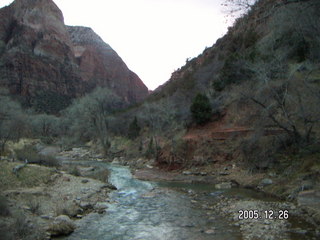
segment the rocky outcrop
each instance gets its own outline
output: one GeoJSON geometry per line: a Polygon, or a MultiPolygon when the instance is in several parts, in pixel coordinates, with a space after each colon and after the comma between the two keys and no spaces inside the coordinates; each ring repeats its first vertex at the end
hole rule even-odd
{"type": "Polygon", "coordinates": [[[117,53],[96,34],[90,28],[78,27],[67,27],[64,22],[62,13],[52,0],[15,0],[12,4],[0,10],[0,86],[9,88],[10,92],[24,97],[28,99],[38,96],[39,93],[52,92],[58,96],[66,96],[71,98],[83,95],[98,86],[109,87],[130,104],[139,101],[148,95],[148,90],[138,76],[129,70],[117,53]]]}
{"type": "Polygon", "coordinates": [[[73,44],[74,55],[77,59],[77,62],[80,68],[80,73],[84,81],[90,84],[97,84],[100,86],[105,86],[114,90],[118,95],[123,96],[130,102],[141,101],[148,93],[147,89],[139,78],[134,72],[130,71],[126,65],[116,52],[97,35],[91,28],[83,27],[74,27],[68,26],[67,28],[73,44]]]}

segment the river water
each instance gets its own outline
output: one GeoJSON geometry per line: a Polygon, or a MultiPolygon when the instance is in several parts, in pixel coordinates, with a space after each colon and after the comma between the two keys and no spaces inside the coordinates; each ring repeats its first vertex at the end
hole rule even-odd
{"type": "Polygon", "coordinates": [[[194,201],[197,191],[204,191],[208,192],[206,201],[217,201],[216,196],[221,195],[221,191],[210,189],[210,186],[206,186],[191,184],[163,183],[157,183],[142,181],[133,178],[128,167],[102,163],[94,163],[106,166],[110,171],[109,182],[116,186],[118,190],[114,191],[110,194],[106,214],[92,214],[82,219],[81,227],[76,229],[74,233],[63,239],[76,240],[150,240],[216,240],[238,240],[242,239],[239,228],[234,226],[226,219],[218,215],[212,210],[204,208],[201,204],[201,200],[194,201]]]}

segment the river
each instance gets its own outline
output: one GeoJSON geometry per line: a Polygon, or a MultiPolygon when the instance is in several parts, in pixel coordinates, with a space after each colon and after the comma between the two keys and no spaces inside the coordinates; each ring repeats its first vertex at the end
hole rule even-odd
{"type": "MultiPolygon", "coordinates": [[[[140,240],[210,240],[238,240],[242,239],[239,227],[233,225],[225,218],[217,214],[214,209],[206,208],[203,204],[216,201],[219,194],[235,194],[234,190],[229,190],[223,191],[214,189],[212,186],[208,185],[173,183],[157,183],[138,180],[133,178],[129,168],[117,165],[101,163],[90,163],[97,165],[106,167],[110,170],[109,182],[116,186],[118,190],[112,192],[109,196],[107,214],[91,214],[85,217],[81,221],[81,227],[76,229],[74,233],[63,239],[74,240],[140,240]]],[[[239,190],[235,190],[239,196],[246,197],[248,194],[247,190],[239,190]]]]}

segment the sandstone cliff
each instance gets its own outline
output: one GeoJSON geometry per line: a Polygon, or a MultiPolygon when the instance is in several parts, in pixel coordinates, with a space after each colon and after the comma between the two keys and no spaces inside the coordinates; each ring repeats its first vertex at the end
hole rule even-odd
{"type": "Polygon", "coordinates": [[[17,0],[8,6],[0,9],[0,86],[9,88],[11,93],[21,96],[28,104],[32,104],[33,99],[38,96],[48,95],[66,98],[71,98],[83,95],[98,86],[109,87],[130,104],[141,100],[148,95],[148,89],[135,73],[129,70],[126,65],[114,50],[89,28],[81,27],[69,27],[65,25],[62,13],[52,0],[17,0]]]}

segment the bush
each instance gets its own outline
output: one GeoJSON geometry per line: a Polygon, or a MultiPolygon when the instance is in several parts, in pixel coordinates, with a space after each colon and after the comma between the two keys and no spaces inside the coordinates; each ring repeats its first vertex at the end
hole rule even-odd
{"type": "Polygon", "coordinates": [[[149,159],[155,156],[155,148],[153,142],[153,138],[151,138],[151,140],[149,142],[147,149],[145,153],[145,157],[149,159]]]}
{"type": "Polygon", "coordinates": [[[15,150],[16,154],[18,160],[21,161],[25,162],[27,159],[28,163],[40,163],[41,159],[40,155],[38,153],[34,147],[30,146],[25,146],[24,148],[15,150]]]}
{"type": "Polygon", "coordinates": [[[13,235],[12,230],[11,231],[10,227],[5,224],[2,224],[1,222],[0,227],[0,240],[15,240],[15,239],[13,235]]]}
{"type": "Polygon", "coordinates": [[[255,45],[259,38],[259,36],[255,30],[253,29],[251,29],[247,31],[246,32],[244,36],[244,47],[247,48],[251,47],[255,45]]]}
{"type": "Polygon", "coordinates": [[[198,124],[203,124],[207,122],[211,119],[212,111],[211,106],[209,100],[207,96],[202,94],[197,94],[195,98],[194,97],[193,102],[190,108],[193,120],[198,124]]]}
{"type": "Polygon", "coordinates": [[[226,60],[222,69],[221,68],[219,79],[217,79],[214,83],[213,81],[213,86],[216,91],[221,91],[227,86],[235,83],[239,83],[243,81],[251,79],[253,75],[253,71],[245,65],[247,65],[247,64],[246,60],[238,54],[231,54],[226,60]]]}
{"type": "Polygon", "coordinates": [[[48,144],[52,143],[53,137],[58,135],[58,134],[60,130],[59,121],[60,119],[57,117],[52,115],[42,114],[38,114],[30,117],[30,124],[32,128],[32,131],[35,137],[41,137],[42,142],[48,143],[48,144]]]}
{"type": "Polygon", "coordinates": [[[14,225],[14,228],[17,234],[20,238],[24,238],[31,234],[31,230],[26,218],[26,216],[22,214],[20,214],[17,216],[16,217],[14,225]]]}
{"type": "Polygon", "coordinates": [[[135,117],[133,121],[131,123],[128,130],[128,137],[133,140],[134,139],[135,139],[139,136],[141,128],[140,127],[138,124],[137,118],[135,117]]]}
{"type": "Polygon", "coordinates": [[[72,175],[77,176],[81,176],[81,173],[77,166],[73,166],[73,169],[72,167],[70,171],[69,169],[69,173],[72,175]]]}
{"type": "Polygon", "coordinates": [[[37,92],[36,96],[31,100],[31,104],[35,110],[35,111],[40,113],[55,114],[69,106],[71,103],[71,99],[69,96],[58,94],[60,93],[55,92],[48,90],[50,91],[41,91],[37,92]]]}
{"type": "Polygon", "coordinates": [[[26,146],[23,148],[15,151],[16,153],[17,159],[21,161],[28,161],[28,163],[33,163],[42,165],[50,167],[56,167],[60,166],[60,164],[58,160],[54,157],[49,155],[48,156],[39,154],[35,148],[36,147],[30,146],[26,146]]]}
{"type": "Polygon", "coordinates": [[[27,199],[27,205],[30,209],[30,210],[33,214],[37,214],[37,215],[41,214],[40,209],[40,203],[38,199],[32,198],[31,197],[27,199]]]}
{"type": "Polygon", "coordinates": [[[74,203],[70,202],[64,202],[60,201],[62,202],[56,204],[55,209],[55,214],[56,216],[65,215],[69,217],[74,217],[78,214],[80,213],[79,207],[77,207],[74,203]]]}
{"type": "Polygon", "coordinates": [[[3,196],[0,196],[0,216],[9,216],[10,214],[10,212],[7,199],[3,196]]]}
{"type": "Polygon", "coordinates": [[[53,156],[47,155],[49,156],[40,155],[40,157],[41,159],[39,164],[50,167],[59,167],[60,165],[60,163],[58,159],[57,159],[53,156]]]}
{"type": "Polygon", "coordinates": [[[9,97],[7,91],[1,88],[0,89],[0,144],[0,155],[4,153],[5,147],[9,140],[18,140],[24,132],[24,116],[20,105],[9,97]]]}

